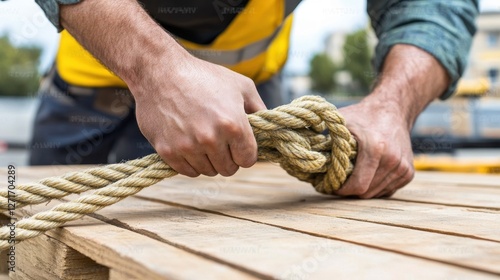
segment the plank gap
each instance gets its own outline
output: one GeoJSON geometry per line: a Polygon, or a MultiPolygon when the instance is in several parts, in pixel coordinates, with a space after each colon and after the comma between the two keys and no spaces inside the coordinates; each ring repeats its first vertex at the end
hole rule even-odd
{"type": "MultiPolygon", "coordinates": [[[[462,204],[458,204],[439,202],[432,202],[417,200],[395,198],[390,198],[386,199],[388,200],[414,203],[427,204],[445,206],[453,207],[466,208],[471,208],[481,210],[488,210],[494,212],[492,213],[498,212],[500,215],[500,206],[499,208],[495,208],[480,206],[462,204]]],[[[485,211],[476,211],[479,212],[483,212],[485,211]]],[[[490,213],[491,215],[491,212],[485,212],[486,213],[490,213]]]]}
{"type": "Polygon", "coordinates": [[[371,221],[363,219],[359,219],[348,217],[340,216],[336,216],[334,217],[355,221],[364,222],[383,225],[390,226],[405,228],[409,229],[435,233],[455,236],[469,238],[478,240],[482,240],[491,242],[500,243],[499,241],[492,239],[485,238],[467,234],[463,234],[452,232],[441,230],[425,228],[409,226],[405,225],[389,223],[383,222],[371,221]]]}

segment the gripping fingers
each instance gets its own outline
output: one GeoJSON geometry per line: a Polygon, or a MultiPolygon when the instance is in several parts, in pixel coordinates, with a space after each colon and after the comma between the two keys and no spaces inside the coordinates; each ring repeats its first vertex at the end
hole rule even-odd
{"type": "Polygon", "coordinates": [[[211,152],[207,155],[210,161],[217,172],[223,176],[231,176],[236,173],[239,167],[233,160],[231,156],[231,152],[228,144],[224,145],[221,145],[219,151],[211,152]]]}
{"type": "Polygon", "coordinates": [[[373,150],[365,149],[360,148],[357,161],[352,174],[339,191],[337,191],[337,194],[343,196],[357,195],[361,195],[367,192],[375,175],[380,163],[383,153],[385,147],[384,143],[380,143],[378,148],[373,150]]]}
{"type": "Polygon", "coordinates": [[[215,176],[218,174],[214,167],[212,165],[207,155],[205,154],[198,154],[196,155],[186,155],[185,157],[186,161],[190,164],[197,173],[208,176],[215,176]]]}
{"type": "Polygon", "coordinates": [[[238,140],[234,140],[230,145],[230,149],[232,158],[237,165],[246,168],[253,166],[257,160],[257,145],[255,140],[252,135],[238,140]]]}
{"type": "Polygon", "coordinates": [[[395,181],[384,189],[383,191],[376,195],[376,197],[389,197],[393,195],[398,190],[406,185],[410,182],[411,182],[414,176],[414,171],[413,167],[407,169],[405,173],[402,175],[395,181]]]}
{"type": "Polygon", "coordinates": [[[172,157],[166,158],[162,156],[162,159],[171,167],[180,174],[190,177],[197,177],[201,174],[195,170],[185,159],[179,156],[172,157]]]}

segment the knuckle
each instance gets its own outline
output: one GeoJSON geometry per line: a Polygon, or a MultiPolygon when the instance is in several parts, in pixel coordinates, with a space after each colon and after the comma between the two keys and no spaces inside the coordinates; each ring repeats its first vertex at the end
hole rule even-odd
{"type": "Polygon", "coordinates": [[[412,181],[414,179],[415,175],[415,169],[413,165],[411,163],[410,165],[407,172],[404,177],[405,185],[412,181]]]}
{"type": "Polygon", "coordinates": [[[177,147],[178,151],[184,155],[194,153],[196,147],[192,141],[181,141],[177,143],[177,147]]]}
{"type": "Polygon", "coordinates": [[[156,150],[159,155],[164,159],[170,160],[171,159],[175,157],[175,155],[174,150],[170,147],[165,145],[161,145],[157,147],[156,146],[156,150]]]}
{"type": "Polygon", "coordinates": [[[217,137],[214,134],[205,132],[206,133],[199,133],[196,137],[198,143],[204,146],[212,147],[216,146],[217,141],[217,137]]]}
{"type": "Polygon", "coordinates": [[[403,163],[400,158],[394,155],[390,155],[386,160],[386,166],[391,169],[394,168],[398,167],[397,173],[398,171],[399,173],[399,169],[403,167],[403,163]]]}
{"type": "Polygon", "coordinates": [[[240,166],[246,168],[253,166],[256,163],[257,159],[257,153],[252,151],[247,152],[243,153],[242,153],[240,157],[235,158],[235,163],[240,166]]]}
{"type": "Polygon", "coordinates": [[[410,169],[410,164],[408,162],[404,161],[402,161],[398,166],[396,173],[397,175],[405,177],[408,172],[410,169]]]}
{"type": "Polygon", "coordinates": [[[373,142],[376,143],[372,148],[373,149],[372,151],[375,156],[378,157],[382,156],[384,154],[385,150],[387,144],[382,140],[375,139],[373,142]]]}
{"type": "Polygon", "coordinates": [[[221,118],[219,121],[219,125],[225,134],[235,137],[239,136],[242,134],[242,130],[240,126],[233,120],[228,118],[221,118]]]}
{"type": "Polygon", "coordinates": [[[249,88],[255,87],[255,84],[252,79],[249,78],[245,76],[243,76],[243,82],[246,87],[249,88]]]}
{"type": "Polygon", "coordinates": [[[414,177],[415,173],[415,171],[414,167],[412,163],[408,161],[402,161],[398,168],[397,172],[401,177],[403,183],[402,184],[403,186],[412,181],[414,177]]]}

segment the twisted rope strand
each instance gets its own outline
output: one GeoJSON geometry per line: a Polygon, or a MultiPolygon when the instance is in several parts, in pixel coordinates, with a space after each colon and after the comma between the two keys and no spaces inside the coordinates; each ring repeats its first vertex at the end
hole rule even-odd
{"type": "MultiPolygon", "coordinates": [[[[351,172],[356,155],[356,142],[346,127],[344,120],[335,107],[322,98],[315,96],[306,96],[293,101],[291,104],[281,106],[272,110],[257,112],[247,116],[253,129],[259,148],[259,158],[278,163],[291,175],[303,181],[311,183],[318,192],[330,194],[339,189],[351,172]],[[321,134],[328,128],[328,135],[321,134]]],[[[62,176],[43,179],[36,183],[30,183],[17,186],[16,195],[16,207],[37,204],[64,197],[70,194],[78,194],[91,190],[95,192],[80,197],[72,201],[59,204],[50,210],[41,212],[16,223],[15,238],[17,242],[38,236],[44,232],[61,226],[67,222],[75,220],[118,202],[164,179],[179,174],[160,159],[160,155],[152,154],[142,158],[121,163],[92,168],[84,171],[68,173],[62,176]]],[[[1,227],[0,232],[0,251],[10,248],[9,239],[12,233],[8,227],[1,227]]],[[[8,210],[8,192],[1,190],[0,195],[0,210],[8,210]]]]}

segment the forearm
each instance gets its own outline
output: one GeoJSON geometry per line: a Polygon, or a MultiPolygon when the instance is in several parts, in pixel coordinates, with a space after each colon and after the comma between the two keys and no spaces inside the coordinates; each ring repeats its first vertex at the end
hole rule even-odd
{"type": "Polygon", "coordinates": [[[149,15],[133,0],[118,1],[106,0],[87,0],[74,5],[61,5],[61,24],[91,53],[106,66],[126,82],[129,86],[139,83],[148,73],[152,65],[174,65],[183,58],[189,55],[172,37],[153,21],[149,15]]]}
{"type": "Polygon", "coordinates": [[[435,57],[446,70],[451,79],[447,88],[440,97],[445,99],[451,95],[459,79],[466,67],[468,54],[475,31],[475,18],[478,13],[478,0],[435,0],[431,1],[421,0],[367,0],[368,4],[367,8],[371,19],[372,25],[379,39],[374,64],[376,71],[382,71],[381,67],[384,63],[389,50],[396,44],[407,44],[416,46],[435,57]]]}
{"type": "Polygon", "coordinates": [[[404,45],[400,44],[393,47],[385,59],[381,73],[375,88],[370,96],[367,97],[364,102],[374,102],[383,103],[387,107],[398,111],[410,131],[417,117],[430,102],[440,96],[446,89],[450,82],[450,78],[445,69],[433,56],[418,48],[410,45],[404,45]]]}

